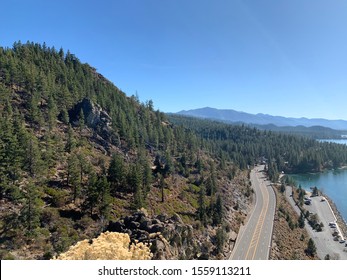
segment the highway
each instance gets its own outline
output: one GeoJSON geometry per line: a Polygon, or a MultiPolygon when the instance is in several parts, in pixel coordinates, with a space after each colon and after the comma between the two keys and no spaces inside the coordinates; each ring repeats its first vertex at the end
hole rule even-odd
{"type": "Polygon", "coordinates": [[[256,201],[253,209],[246,224],[240,229],[235,246],[230,257],[233,260],[265,260],[269,259],[273,227],[273,223],[276,205],[276,201],[275,194],[270,184],[263,175],[264,166],[262,165],[254,168],[251,172],[250,177],[253,189],[255,193],[256,201]]]}

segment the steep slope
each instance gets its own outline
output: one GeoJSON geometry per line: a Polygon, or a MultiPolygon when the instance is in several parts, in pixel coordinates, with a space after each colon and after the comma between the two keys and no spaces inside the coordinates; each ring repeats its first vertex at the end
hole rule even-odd
{"type": "Polygon", "coordinates": [[[209,258],[221,257],[227,231],[236,231],[245,215],[249,198],[243,196],[244,181],[237,182],[226,175],[234,170],[235,178],[243,178],[245,173],[229,162],[221,164],[218,153],[211,153],[200,145],[199,137],[185,128],[171,125],[164,114],[154,110],[152,101],[141,104],[136,96],[128,97],[89,65],[82,63],[72,53],[29,42],[25,44],[18,42],[11,48],[0,48],[0,252],[1,258],[31,259],[47,259],[65,251],[79,240],[94,238],[107,229],[111,223],[128,216],[142,207],[146,208],[150,219],[162,214],[169,216],[178,215],[185,226],[192,226],[195,244],[207,243],[196,247],[194,251],[186,254],[184,244],[172,237],[171,244],[177,253],[172,258],[197,258],[202,255],[209,258]],[[225,208],[237,202],[232,193],[239,193],[238,199],[244,213],[225,208]]]}
{"type": "Polygon", "coordinates": [[[347,163],[347,147],[273,133],[243,126],[235,126],[183,117],[168,116],[159,111],[154,111],[152,100],[141,104],[136,96],[129,97],[90,66],[79,61],[73,54],[38,44],[17,42],[12,48],[0,49],[0,257],[22,259],[49,259],[63,252],[80,240],[92,239],[109,229],[129,234],[132,240],[139,239],[152,242],[151,253],[158,258],[183,259],[225,258],[233,247],[239,227],[246,218],[253,198],[249,180],[249,168],[259,160],[268,162],[268,173],[271,179],[276,180],[280,170],[316,171],[325,168],[338,167],[347,163]]]}

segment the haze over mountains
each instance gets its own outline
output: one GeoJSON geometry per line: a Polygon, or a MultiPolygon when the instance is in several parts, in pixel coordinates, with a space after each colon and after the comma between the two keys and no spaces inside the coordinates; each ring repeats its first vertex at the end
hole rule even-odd
{"type": "Polygon", "coordinates": [[[212,119],[230,123],[241,123],[257,125],[269,125],[271,124],[280,127],[291,127],[302,126],[306,127],[319,126],[330,128],[336,130],[347,130],[347,121],[343,120],[329,120],[321,118],[315,118],[311,119],[307,118],[290,118],[279,116],[274,116],[266,114],[252,114],[238,111],[230,109],[218,109],[207,107],[203,108],[188,110],[184,110],[177,113],[177,114],[195,117],[212,119]]]}

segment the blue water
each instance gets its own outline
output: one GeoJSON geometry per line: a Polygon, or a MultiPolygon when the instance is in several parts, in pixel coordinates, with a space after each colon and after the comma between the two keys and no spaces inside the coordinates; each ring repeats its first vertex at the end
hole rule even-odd
{"type": "Polygon", "coordinates": [[[347,145],[347,139],[318,139],[318,141],[325,142],[330,142],[339,144],[343,144],[347,145]]]}
{"type": "MultiPolygon", "coordinates": [[[[301,174],[291,175],[297,182],[299,186],[300,185],[306,190],[310,191],[311,187],[315,186],[331,198],[334,202],[345,221],[347,221],[347,169],[340,169],[336,170],[327,171],[320,173],[301,174]]],[[[319,139],[318,141],[326,142],[330,142],[347,145],[347,139],[319,139]]]]}
{"type": "Polygon", "coordinates": [[[345,221],[347,221],[347,169],[338,169],[340,170],[328,171],[322,173],[308,174],[302,174],[290,175],[295,179],[297,183],[301,185],[304,189],[309,191],[311,187],[316,186],[320,190],[331,198],[334,202],[345,221]]]}

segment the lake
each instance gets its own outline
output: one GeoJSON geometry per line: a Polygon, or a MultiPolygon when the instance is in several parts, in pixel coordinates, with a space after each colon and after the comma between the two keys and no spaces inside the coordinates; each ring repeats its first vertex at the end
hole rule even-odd
{"type": "MultiPolygon", "coordinates": [[[[328,195],[334,202],[345,221],[347,221],[347,169],[339,169],[337,170],[332,170],[319,173],[300,174],[290,175],[297,181],[298,185],[300,185],[306,190],[310,191],[311,187],[315,186],[324,193],[328,195]]],[[[319,139],[318,141],[326,142],[330,142],[347,145],[347,139],[319,139]]]]}
{"type": "MultiPolygon", "coordinates": [[[[320,173],[296,174],[290,176],[295,179],[298,184],[302,186],[305,190],[310,191],[310,188],[316,186],[320,190],[331,198],[334,202],[345,221],[347,221],[347,169],[340,169],[336,170],[331,170],[320,173]]],[[[347,139],[318,139],[318,141],[325,142],[330,142],[334,143],[347,145],[347,139]]]]}
{"type": "Polygon", "coordinates": [[[347,145],[347,139],[317,139],[318,141],[325,142],[330,142],[334,143],[347,145]]]}
{"type": "Polygon", "coordinates": [[[290,175],[291,177],[295,179],[298,184],[302,186],[303,189],[310,191],[311,187],[315,186],[333,200],[338,209],[345,221],[347,221],[347,169],[340,169],[336,170],[332,170],[319,173],[300,174],[290,175]]]}

